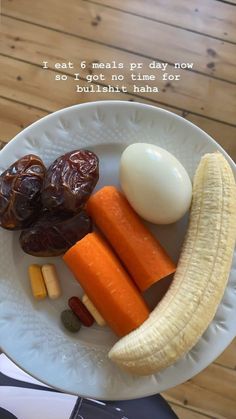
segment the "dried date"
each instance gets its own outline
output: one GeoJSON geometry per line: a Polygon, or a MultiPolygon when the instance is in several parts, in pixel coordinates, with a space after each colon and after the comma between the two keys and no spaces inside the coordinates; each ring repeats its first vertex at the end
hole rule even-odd
{"type": "Polygon", "coordinates": [[[85,211],[81,211],[76,215],[68,218],[68,215],[62,214],[54,215],[47,211],[42,213],[41,217],[37,221],[37,222],[28,229],[22,232],[20,236],[20,244],[24,252],[34,256],[57,256],[63,254],[73,245],[87,234],[92,231],[92,223],[90,218],[85,211]]]}
{"type": "Polygon", "coordinates": [[[34,155],[30,154],[25,156],[18,160],[0,175],[0,224],[2,228],[13,230],[24,228],[36,219],[40,210],[41,202],[40,192],[42,187],[46,169],[41,159],[34,155]]]}
{"type": "Polygon", "coordinates": [[[97,182],[99,177],[99,161],[97,156],[93,152],[86,150],[75,150],[64,155],[56,159],[49,168],[46,175],[42,192],[42,201],[44,207],[53,212],[64,212],[77,213],[84,205],[89,197],[97,182]]]}

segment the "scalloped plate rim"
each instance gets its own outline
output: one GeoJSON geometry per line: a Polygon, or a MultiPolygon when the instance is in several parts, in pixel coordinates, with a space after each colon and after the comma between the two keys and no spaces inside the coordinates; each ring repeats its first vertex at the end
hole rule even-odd
{"type": "MultiPolygon", "coordinates": [[[[236,173],[236,166],[232,159],[220,145],[210,136],[197,126],[190,121],[165,109],[159,108],[151,105],[134,102],[130,102],[119,100],[107,100],[103,101],[91,102],[81,104],[77,104],[66,108],[61,109],[42,118],[36,121],[19,133],[4,147],[4,151],[1,151],[0,157],[5,152],[9,153],[16,148],[17,142],[21,140],[22,135],[29,134],[32,130],[43,122],[44,123],[51,119],[61,115],[65,115],[73,110],[77,110],[96,107],[108,107],[120,105],[125,106],[128,108],[147,109],[145,110],[151,109],[155,112],[168,114],[172,119],[181,120],[195,131],[198,130],[207,139],[205,140],[212,144],[220,151],[224,154],[231,165],[235,175],[236,173]]],[[[122,400],[127,400],[152,395],[165,390],[181,383],[191,378],[209,365],[215,358],[219,356],[230,343],[236,335],[236,326],[235,329],[230,331],[232,332],[225,335],[224,340],[219,346],[217,352],[212,357],[212,359],[209,363],[209,359],[201,359],[200,365],[195,365],[193,370],[190,374],[186,369],[184,376],[186,377],[179,382],[175,380],[175,381],[167,386],[158,385],[158,390],[153,390],[149,389],[145,394],[138,391],[138,389],[131,389],[131,394],[127,395],[127,397],[122,396],[122,400]]],[[[18,364],[16,358],[11,356],[11,354],[6,352],[6,355],[21,368],[26,372],[48,385],[63,391],[67,391],[60,386],[55,385],[55,380],[53,379],[35,376],[32,372],[18,364]]],[[[98,398],[101,400],[107,400],[106,396],[98,393],[90,394],[83,394],[80,392],[81,397],[89,397],[98,398]]],[[[185,362],[185,357],[176,364],[168,369],[178,367],[179,362],[185,362]]],[[[113,397],[112,400],[119,400],[120,398],[118,394],[117,397],[113,397]]],[[[70,394],[79,394],[76,392],[70,391],[70,394]]],[[[4,352],[4,344],[1,345],[4,352]]],[[[150,383],[151,381],[151,377],[155,378],[150,375],[150,383]]]]}

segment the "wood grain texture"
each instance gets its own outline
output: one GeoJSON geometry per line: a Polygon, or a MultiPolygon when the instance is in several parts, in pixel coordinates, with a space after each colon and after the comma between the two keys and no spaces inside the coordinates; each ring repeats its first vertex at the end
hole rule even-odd
{"type": "MultiPolygon", "coordinates": [[[[2,71],[0,74],[0,78],[1,92],[3,97],[7,98],[27,104],[27,105],[43,109],[48,112],[52,112],[61,108],[73,105],[78,103],[82,103],[97,100],[107,100],[111,99],[124,100],[124,94],[113,93],[109,94],[105,93],[97,93],[96,95],[83,93],[76,93],[74,80],[70,76],[65,83],[55,81],[55,72],[49,70],[43,71],[40,67],[13,59],[1,56],[0,57],[0,66],[2,66],[2,71]]],[[[134,98],[130,95],[126,95],[127,100],[134,98]]],[[[86,82],[81,81],[80,85],[87,85],[86,82]]]]}
{"type": "MultiPolygon", "coordinates": [[[[236,128],[229,125],[198,116],[191,113],[187,113],[182,110],[177,110],[170,106],[165,106],[161,103],[155,103],[144,98],[137,98],[131,95],[125,94],[112,93],[89,94],[85,94],[76,93],[74,80],[70,78],[65,82],[57,82],[54,80],[55,76],[55,72],[50,70],[42,70],[40,67],[13,59],[0,56],[0,63],[2,70],[0,77],[1,91],[3,96],[28,105],[34,107],[39,108],[47,112],[52,112],[60,108],[66,107],[78,103],[83,103],[87,101],[112,99],[123,100],[134,100],[147,103],[165,108],[184,116],[204,130],[210,135],[226,149],[234,160],[236,160],[236,128]]],[[[79,84],[86,86],[86,81],[79,84]]],[[[8,120],[11,118],[9,113],[8,120]]]]}
{"type": "MultiPolygon", "coordinates": [[[[4,145],[5,146],[7,142],[1,141],[0,139],[0,151],[3,147],[4,149],[4,145]]],[[[0,347],[0,349],[0,355],[2,352],[0,347]]]]}
{"type": "Polygon", "coordinates": [[[146,0],[144,5],[144,0],[131,0],[127,1],[113,0],[96,0],[93,2],[103,5],[105,5],[152,19],[187,29],[193,31],[212,36],[217,37],[226,41],[236,42],[235,22],[236,16],[236,10],[233,4],[226,4],[221,2],[215,3],[215,0],[199,0],[194,2],[187,0],[180,0],[177,2],[173,2],[173,0],[146,0]]]}
{"type": "MultiPolygon", "coordinates": [[[[229,347],[222,353],[220,357],[217,358],[215,362],[220,365],[225,367],[233,369],[236,371],[236,338],[235,338],[229,347]]],[[[235,390],[235,397],[236,395],[236,389],[235,390]]],[[[236,383],[235,382],[235,386],[236,388],[236,383]]]]}
{"type": "Polygon", "coordinates": [[[16,103],[0,97],[0,106],[1,110],[0,115],[0,124],[1,128],[0,133],[0,141],[7,142],[11,140],[12,138],[26,127],[46,115],[47,115],[47,112],[33,108],[24,104],[16,103]]]}
{"type": "MultiPolygon", "coordinates": [[[[170,405],[172,409],[176,414],[179,419],[210,419],[208,418],[210,417],[205,415],[190,409],[184,407],[175,403],[171,402],[169,402],[170,405]]],[[[154,419],[153,417],[152,419],[154,419]]]]}
{"type": "Polygon", "coordinates": [[[179,403],[184,406],[214,418],[220,418],[235,419],[236,405],[235,389],[236,375],[236,371],[230,370],[214,364],[211,364],[208,368],[187,382],[163,393],[166,400],[179,403]]]}
{"type": "Polygon", "coordinates": [[[192,122],[198,126],[206,132],[224,148],[236,163],[236,133],[235,128],[225,124],[213,121],[207,118],[200,117],[196,115],[190,113],[184,114],[186,119],[192,122]]]}
{"type": "MultiPolygon", "coordinates": [[[[195,113],[236,125],[235,115],[236,111],[236,86],[228,83],[185,70],[180,71],[172,69],[173,74],[181,74],[181,81],[162,81],[164,71],[151,70],[148,66],[151,60],[142,58],[143,68],[140,74],[153,74],[157,76],[157,80],[145,82],[144,80],[132,82],[131,74],[138,76],[140,70],[129,71],[129,64],[141,61],[139,56],[125,52],[119,52],[119,62],[124,63],[124,71],[100,69],[91,70],[91,63],[100,62],[102,56],[104,62],[111,63],[118,52],[112,48],[107,47],[59,33],[8,18],[2,18],[2,31],[4,40],[1,52],[10,56],[42,66],[42,61],[48,61],[51,69],[56,62],[73,61],[74,69],[65,70],[66,74],[80,73],[80,77],[86,78],[91,72],[98,76],[102,73],[106,78],[105,84],[122,87],[123,83],[127,85],[129,93],[133,94],[133,84],[139,87],[148,85],[152,87],[157,86],[159,93],[135,93],[139,96],[170,106],[178,108],[181,102],[181,107],[195,113]],[[111,81],[111,75],[121,73],[125,76],[126,82],[111,81]],[[80,68],[80,63],[83,59],[90,65],[84,70],[80,68]],[[19,38],[16,33],[22,34],[19,38]],[[67,56],[64,51],[69,51],[67,56]]],[[[64,88],[71,89],[72,95],[77,84],[85,86],[83,82],[73,82],[64,82],[64,88]]],[[[40,69],[43,85],[43,76],[47,77],[46,70],[40,69]]],[[[63,83],[51,81],[55,89],[63,83]]]]}
{"type": "Polygon", "coordinates": [[[213,74],[217,77],[236,82],[236,45],[228,44],[222,41],[198,34],[174,27],[133,15],[81,0],[70,0],[70,2],[56,2],[52,0],[47,0],[47,7],[41,2],[34,2],[34,8],[30,0],[13,0],[3,3],[2,13],[28,21],[83,37],[92,40],[111,45],[120,49],[126,49],[135,53],[169,62],[193,62],[196,70],[208,75],[213,74]]]}

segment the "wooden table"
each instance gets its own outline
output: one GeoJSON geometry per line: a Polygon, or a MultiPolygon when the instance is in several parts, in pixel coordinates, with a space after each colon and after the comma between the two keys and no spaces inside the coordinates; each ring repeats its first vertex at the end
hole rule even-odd
{"type": "MultiPolygon", "coordinates": [[[[0,136],[1,144],[5,143],[26,126],[53,111],[78,103],[97,100],[116,99],[140,101],[171,110],[196,124],[208,133],[225,148],[234,160],[236,159],[236,0],[223,1],[217,0],[94,0],[56,0],[39,1],[25,0],[2,0],[2,38],[0,60],[1,69],[0,116],[1,125],[0,136]],[[126,78],[130,77],[129,62],[142,62],[146,67],[151,60],[168,63],[169,73],[178,73],[174,69],[174,62],[194,63],[193,68],[181,69],[181,81],[158,80],[159,93],[134,93],[129,82],[127,93],[76,93],[73,76],[74,68],[58,69],[53,65],[57,62],[72,62],[78,66],[84,59],[88,65],[85,69],[80,69],[80,85],[85,86],[89,84],[85,80],[88,74],[98,75],[102,69],[92,69],[92,63],[109,62],[115,61],[124,63],[125,68],[123,72],[126,78]],[[66,81],[56,81],[54,77],[59,74],[68,76],[66,81]],[[42,69],[42,61],[47,61],[49,69],[42,69]]],[[[164,397],[169,401],[180,418],[186,419],[221,418],[236,418],[236,340],[216,361],[200,374],[191,380],[164,393],[164,397]]]]}

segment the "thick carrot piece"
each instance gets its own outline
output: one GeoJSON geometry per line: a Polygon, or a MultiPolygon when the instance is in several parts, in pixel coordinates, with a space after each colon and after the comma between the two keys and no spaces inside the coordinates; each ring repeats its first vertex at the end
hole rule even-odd
{"type": "Polygon", "coordinates": [[[159,280],[175,272],[176,267],[160,244],[143,224],[140,218],[132,208],[122,193],[112,186],[105,186],[89,198],[87,205],[87,211],[112,246],[141,291],[143,291],[159,280]]]}
{"type": "Polygon", "coordinates": [[[141,325],[149,317],[149,310],[143,298],[131,279],[107,243],[102,239],[98,233],[93,232],[88,234],[65,253],[63,258],[67,265],[73,273],[90,299],[107,323],[118,336],[124,336],[141,325]]]}

